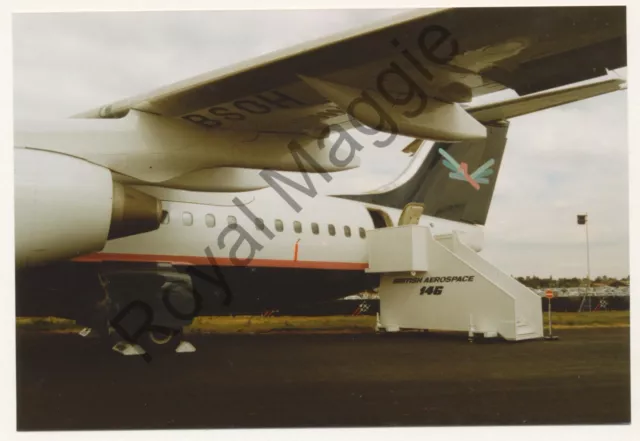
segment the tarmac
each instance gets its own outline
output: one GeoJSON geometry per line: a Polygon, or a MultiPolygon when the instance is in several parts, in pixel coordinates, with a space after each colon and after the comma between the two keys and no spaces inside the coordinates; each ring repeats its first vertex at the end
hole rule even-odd
{"type": "Polygon", "coordinates": [[[189,335],[189,339],[197,348],[196,353],[158,356],[147,362],[140,357],[124,357],[112,351],[99,340],[84,339],[76,335],[17,330],[17,380],[18,430],[63,430],[205,428],[370,427],[407,426],[594,424],[618,424],[630,422],[629,328],[562,329],[559,341],[468,343],[466,336],[431,333],[354,334],[301,333],[189,335]]]}

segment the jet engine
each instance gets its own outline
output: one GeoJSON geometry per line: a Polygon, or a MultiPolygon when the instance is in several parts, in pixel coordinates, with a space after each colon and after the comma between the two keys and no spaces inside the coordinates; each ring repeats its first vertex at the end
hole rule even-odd
{"type": "Polygon", "coordinates": [[[107,240],[152,231],[159,227],[162,214],[161,202],[153,197],[113,181],[110,170],[75,157],[45,151],[17,148],[15,152],[15,247],[16,265],[20,267],[31,266],[66,259],[101,250],[105,245],[107,240]]]}

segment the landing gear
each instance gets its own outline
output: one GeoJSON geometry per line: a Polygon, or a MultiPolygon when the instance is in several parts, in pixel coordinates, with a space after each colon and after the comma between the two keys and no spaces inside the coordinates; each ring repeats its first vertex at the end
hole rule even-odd
{"type": "Polygon", "coordinates": [[[152,330],[147,332],[147,337],[151,344],[162,345],[169,343],[172,339],[175,341],[174,337],[177,331],[173,330],[152,330]]]}
{"type": "Polygon", "coordinates": [[[118,340],[111,349],[123,355],[143,355],[148,354],[153,357],[158,356],[165,356],[175,353],[182,353],[195,352],[195,347],[189,342],[182,339],[182,334],[181,330],[163,329],[145,331],[135,343],[118,340]]]}
{"type": "MultiPolygon", "coordinates": [[[[197,312],[198,303],[195,298],[189,276],[166,267],[133,271],[129,270],[118,271],[111,268],[100,273],[99,277],[105,293],[105,298],[102,302],[102,315],[108,323],[106,337],[112,350],[123,355],[141,355],[148,361],[157,356],[165,356],[176,353],[195,352],[195,347],[184,339],[183,329],[191,324],[197,312]]],[[[84,330],[80,334],[92,334],[84,330]]]]}
{"type": "Polygon", "coordinates": [[[155,355],[162,355],[171,353],[175,353],[176,349],[180,343],[180,339],[182,334],[181,330],[171,329],[166,328],[164,329],[160,328],[160,329],[151,330],[144,332],[139,340],[139,343],[146,352],[155,355]]]}
{"type": "Polygon", "coordinates": [[[114,351],[126,356],[150,354],[153,356],[158,355],[165,355],[173,353],[184,353],[195,352],[195,346],[191,343],[185,340],[181,330],[176,329],[172,330],[164,330],[157,329],[144,332],[136,341],[127,341],[111,327],[106,335],[98,333],[95,329],[86,327],[77,333],[84,338],[91,339],[101,340],[114,351]]]}

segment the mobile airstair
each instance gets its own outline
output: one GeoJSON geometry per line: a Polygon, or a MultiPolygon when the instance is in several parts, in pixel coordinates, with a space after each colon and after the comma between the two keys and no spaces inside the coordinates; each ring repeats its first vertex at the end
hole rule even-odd
{"type": "Polygon", "coordinates": [[[455,232],[445,235],[433,236],[429,227],[410,224],[373,230],[367,233],[369,260],[368,272],[382,274],[379,291],[380,307],[377,329],[392,332],[402,329],[419,329],[468,332],[470,338],[481,336],[486,338],[499,337],[511,341],[543,338],[542,298],[509,275],[502,272],[482,258],[462,240],[461,233],[455,232]]]}

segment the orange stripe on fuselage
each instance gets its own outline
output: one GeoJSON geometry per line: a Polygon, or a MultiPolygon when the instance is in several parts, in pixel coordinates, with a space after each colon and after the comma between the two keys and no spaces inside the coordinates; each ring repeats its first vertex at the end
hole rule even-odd
{"type": "MultiPolygon", "coordinates": [[[[213,263],[218,266],[268,267],[289,268],[328,269],[353,270],[362,270],[368,267],[368,263],[352,262],[335,262],[288,260],[264,259],[251,259],[247,265],[235,263],[230,258],[215,257],[212,262],[206,256],[185,256],[146,254],[102,253],[94,253],[71,259],[75,262],[101,262],[105,261],[159,263],[169,263],[179,265],[205,265],[209,266],[213,263]]],[[[238,262],[244,262],[241,258],[238,262]]]]}

